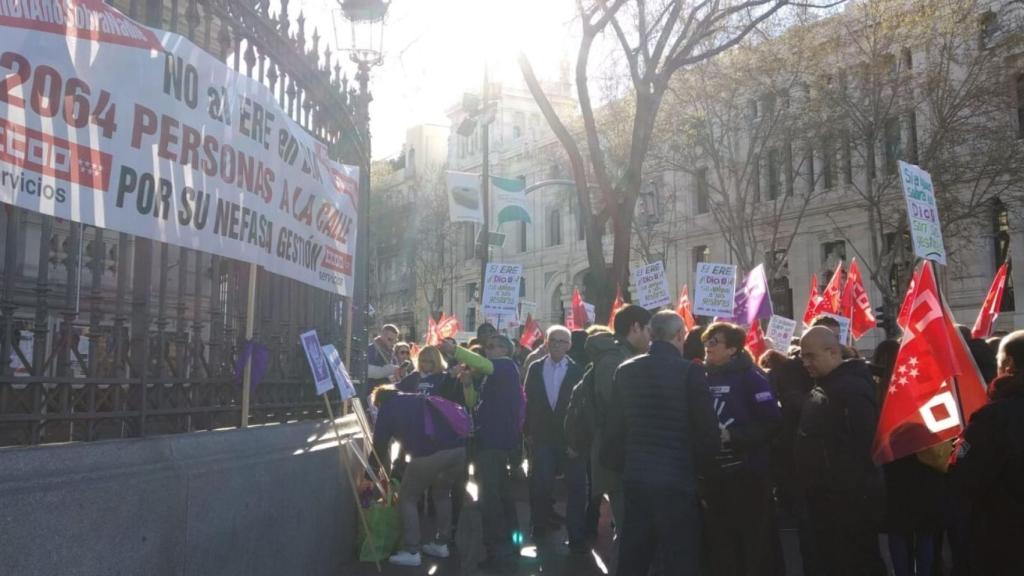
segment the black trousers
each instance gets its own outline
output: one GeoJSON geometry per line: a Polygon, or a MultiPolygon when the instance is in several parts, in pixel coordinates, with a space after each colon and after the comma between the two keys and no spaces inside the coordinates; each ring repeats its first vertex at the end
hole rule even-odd
{"type": "Polygon", "coordinates": [[[512,451],[487,449],[477,450],[475,459],[476,477],[479,485],[480,505],[482,518],[483,540],[488,557],[503,559],[515,557],[515,548],[513,540],[513,532],[519,529],[517,511],[511,494],[510,477],[508,467],[512,459],[512,451]]]}
{"type": "Polygon", "coordinates": [[[815,556],[821,564],[821,576],[885,576],[887,571],[882,560],[878,538],[876,502],[864,494],[836,492],[818,489],[807,491],[806,498],[809,524],[814,536],[815,556]]]}
{"type": "Polygon", "coordinates": [[[698,502],[695,492],[686,490],[677,486],[653,485],[626,481],[623,486],[624,504],[624,527],[617,572],[617,576],[647,576],[653,565],[660,576],[698,576],[700,563],[700,522],[698,502]]]}
{"type": "Polygon", "coordinates": [[[781,556],[781,545],[774,515],[771,479],[767,473],[761,474],[737,467],[731,470],[718,471],[701,483],[701,497],[706,505],[703,515],[704,521],[704,540],[711,567],[711,573],[715,576],[777,576],[784,573],[781,556]]]}

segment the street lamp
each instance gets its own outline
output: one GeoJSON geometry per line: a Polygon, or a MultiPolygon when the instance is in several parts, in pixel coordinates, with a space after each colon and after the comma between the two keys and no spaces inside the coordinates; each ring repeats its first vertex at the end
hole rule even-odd
{"type": "Polygon", "coordinates": [[[383,45],[383,25],[391,1],[377,0],[338,0],[344,17],[351,23],[352,42],[349,49],[351,59],[358,67],[355,79],[358,84],[358,92],[352,95],[351,104],[354,115],[355,133],[349,137],[356,147],[360,166],[360,183],[358,197],[357,248],[351,318],[349,322],[352,332],[348,345],[351,350],[357,342],[362,348],[361,353],[352,355],[350,365],[353,375],[365,383],[366,374],[365,349],[369,344],[367,326],[371,308],[369,304],[369,258],[370,240],[369,235],[371,147],[369,127],[369,103],[373,100],[368,86],[370,69],[382,63],[383,45]]]}
{"type": "Polygon", "coordinates": [[[353,61],[361,64],[366,61],[370,67],[378,65],[382,62],[383,44],[383,24],[390,3],[382,0],[340,0],[343,15],[351,24],[352,43],[351,50],[353,61]]]}

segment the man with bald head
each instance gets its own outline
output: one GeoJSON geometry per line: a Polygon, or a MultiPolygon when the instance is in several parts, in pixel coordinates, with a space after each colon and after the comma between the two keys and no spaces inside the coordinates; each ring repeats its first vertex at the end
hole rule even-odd
{"type": "Polygon", "coordinates": [[[862,358],[843,359],[843,347],[834,331],[817,325],[808,330],[801,339],[801,361],[815,383],[803,403],[794,450],[796,472],[802,488],[814,537],[815,555],[822,563],[821,576],[880,576],[887,573],[881,559],[876,527],[882,504],[882,478],[871,458],[871,449],[879,413],[870,370],[862,358]]]}

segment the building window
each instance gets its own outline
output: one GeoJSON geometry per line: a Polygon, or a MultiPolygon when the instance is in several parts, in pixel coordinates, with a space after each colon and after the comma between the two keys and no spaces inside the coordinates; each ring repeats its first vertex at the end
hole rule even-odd
{"type": "Polygon", "coordinates": [[[465,285],[467,306],[466,313],[466,326],[471,330],[477,326],[477,319],[476,315],[478,302],[476,293],[477,291],[477,285],[474,281],[465,285]]]}
{"type": "MultiPolygon", "coordinates": [[[[1008,259],[1010,247],[1010,236],[1008,210],[1004,204],[997,199],[994,208],[995,268],[997,269],[1008,259]]],[[[1012,276],[1012,260],[1008,268],[1008,275],[1000,310],[1002,312],[1008,312],[1015,311],[1015,307],[1012,276]]]]}
{"type": "Polygon", "coordinates": [[[843,176],[844,184],[851,185],[853,182],[853,157],[851,141],[848,134],[843,134],[842,143],[843,169],[843,176]]]}
{"type": "Polygon", "coordinates": [[[548,211],[547,226],[548,233],[547,242],[547,247],[562,245],[561,215],[559,210],[561,209],[555,208],[548,211]]]}
{"type": "Polygon", "coordinates": [[[525,132],[525,114],[519,110],[513,113],[513,139],[517,140],[523,137],[525,132]]]}
{"type": "Polygon", "coordinates": [[[825,138],[822,143],[822,164],[821,169],[823,181],[823,187],[826,191],[832,189],[836,183],[836,154],[833,143],[831,138],[825,138]]]}
{"type": "Polygon", "coordinates": [[[979,16],[978,43],[980,49],[984,50],[990,47],[998,31],[998,24],[997,15],[990,10],[979,16]]]}
{"type": "Polygon", "coordinates": [[[698,264],[704,262],[708,262],[710,258],[710,254],[709,247],[705,245],[702,245],[692,248],[692,258],[693,268],[695,271],[698,264]]]}
{"type": "Polygon", "coordinates": [[[527,252],[527,225],[525,221],[519,221],[518,227],[519,231],[519,244],[518,248],[520,253],[527,252]]]}
{"type": "Polygon", "coordinates": [[[820,281],[827,283],[830,279],[839,262],[846,261],[846,242],[842,240],[826,242],[821,245],[822,250],[821,254],[822,268],[823,273],[820,281]]]}
{"type": "Polygon", "coordinates": [[[771,200],[778,198],[781,192],[781,170],[779,154],[778,150],[773,149],[768,152],[768,158],[767,175],[768,179],[767,186],[768,199],[771,200]]]}
{"type": "Polygon", "coordinates": [[[1017,102],[1016,101],[1017,111],[1017,135],[1018,139],[1024,139],[1024,73],[1020,73],[1016,78],[1015,87],[1017,102]]]}
{"type": "Polygon", "coordinates": [[[901,55],[902,65],[905,71],[910,72],[913,68],[913,57],[912,52],[910,48],[902,48],[901,55]]]}
{"type": "Polygon", "coordinates": [[[707,214],[710,210],[710,203],[708,181],[706,168],[700,168],[697,172],[695,176],[696,183],[695,190],[696,210],[697,214],[707,214]]]}
{"type": "Polygon", "coordinates": [[[885,123],[884,132],[884,144],[885,166],[886,174],[891,175],[896,174],[897,166],[897,160],[900,158],[901,146],[900,123],[898,118],[888,118],[885,123]]]}

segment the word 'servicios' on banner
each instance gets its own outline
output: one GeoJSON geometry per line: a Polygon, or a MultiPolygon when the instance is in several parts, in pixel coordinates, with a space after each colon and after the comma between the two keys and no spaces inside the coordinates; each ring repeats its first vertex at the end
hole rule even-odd
{"type": "Polygon", "coordinates": [[[358,168],[339,164],[329,159],[327,148],[290,119],[266,86],[233,70],[180,35],[144,27],[99,0],[30,2],[9,0],[0,3],[0,201],[37,212],[257,264],[273,272],[337,294],[350,295],[356,239],[358,168]]]}

